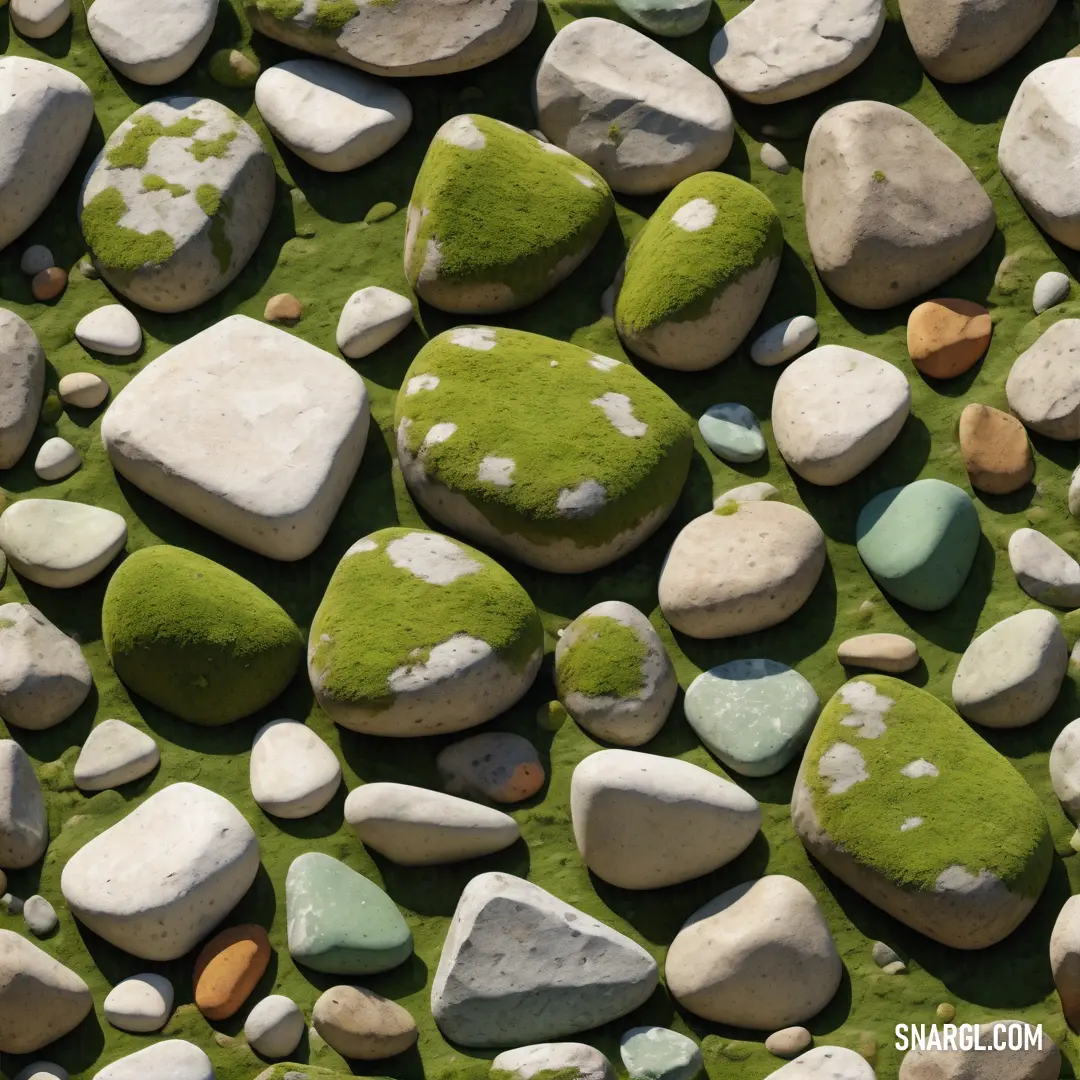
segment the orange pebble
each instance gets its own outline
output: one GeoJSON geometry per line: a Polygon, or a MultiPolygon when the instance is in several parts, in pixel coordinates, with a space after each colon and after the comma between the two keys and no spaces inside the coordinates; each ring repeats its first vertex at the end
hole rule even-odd
{"type": "Polygon", "coordinates": [[[195,1002],[200,1011],[210,1020],[223,1020],[235,1014],[242,1006],[266,970],[271,956],[271,946],[267,933],[262,927],[248,924],[228,928],[216,935],[204,945],[196,961],[194,974],[195,1002]]]}
{"type": "Polygon", "coordinates": [[[39,301],[49,301],[59,296],[67,286],[68,278],[67,272],[58,267],[51,267],[37,273],[32,279],[31,287],[34,298],[39,301]]]}
{"type": "Polygon", "coordinates": [[[907,332],[909,353],[916,368],[925,375],[935,378],[951,378],[961,375],[977,363],[988,350],[992,333],[992,322],[987,309],[973,302],[957,299],[936,299],[921,304],[914,309],[909,318],[907,332]]]}

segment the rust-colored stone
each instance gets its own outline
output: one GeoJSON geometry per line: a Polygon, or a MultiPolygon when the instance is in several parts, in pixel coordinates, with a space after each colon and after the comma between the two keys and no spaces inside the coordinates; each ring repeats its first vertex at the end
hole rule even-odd
{"type": "Polygon", "coordinates": [[[291,294],[286,293],[276,295],[267,302],[264,311],[265,320],[272,323],[294,323],[300,319],[303,313],[303,309],[299,300],[291,294]]]}
{"type": "Polygon", "coordinates": [[[272,954],[271,946],[266,930],[256,925],[246,924],[228,928],[211,938],[203,947],[196,960],[194,975],[195,1004],[209,1020],[223,1020],[235,1014],[242,1006],[266,970],[272,954]]]}
{"type": "Polygon", "coordinates": [[[1022,423],[1015,417],[986,405],[973,403],[964,408],[959,423],[959,441],[969,479],[973,487],[988,494],[1007,494],[1017,491],[1030,481],[1034,473],[1034,462],[1026,431],[1022,423]]]}
{"type": "Polygon", "coordinates": [[[66,287],[68,282],[68,273],[59,267],[51,267],[37,273],[33,278],[31,284],[32,294],[36,300],[44,302],[54,299],[60,295],[66,287]]]}
{"type": "Polygon", "coordinates": [[[985,354],[990,344],[992,325],[989,312],[979,304],[961,299],[935,299],[916,306],[909,318],[907,329],[909,354],[916,368],[925,375],[935,378],[951,378],[961,375],[977,363],[985,354]]]}

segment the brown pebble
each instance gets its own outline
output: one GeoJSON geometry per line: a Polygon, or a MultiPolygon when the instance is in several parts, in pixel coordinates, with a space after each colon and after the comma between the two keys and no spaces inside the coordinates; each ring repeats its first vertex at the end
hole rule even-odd
{"type": "Polygon", "coordinates": [[[37,273],[32,280],[31,287],[34,298],[39,301],[49,301],[59,296],[67,286],[68,278],[67,272],[58,267],[51,267],[37,273]]]}
{"type": "Polygon", "coordinates": [[[266,970],[271,956],[271,945],[265,929],[255,925],[242,925],[229,928],[216,935],[204,945],[196,960],[194,975],[195,1003],[201,1012],[210,1020],[223,1020],[235,1014],[242,1006],[266,970]]]}
{"type": "Polygon", "coordinates": [[[837,649],[837,658],[839,663],[846,666],[860,667],[888,673],[900,673],[908,671],[916,666],[919,658],[916,644],[903,636],[889,633],[865,634],[846,640],[837,649]]]}
{"type": "Polygon", "coordinates": [[[908,349],[915,367],[925,375],[935,378],[951,378],[963,374],[981,359],[988,349],[992,333],[992,324],[988,310],[977,303],[959,299],[935,299],[919,305],[912,312],[907,325],[908,349]]]}
{"type": "Polygon", "coordinates": [[[545,772],[535,748],[527,739],[513,733],[490,732],[468,738],[447,747],[437,755],[436,766],[449,793],[470,798],[478,797],[498,803],[516,803],[534,796],[544,784],[545,772]]]}
{"type": "Polygon", "coordinates": [[[961,415],[959,425],[959,442],[970,482],[975,489],[991,494],[1006,494],[1014,492],[1025,486],[1032,478],[1035,466],[1026,430],[1021,422],[1013,416],[983,404],[972,403],[965,407],[961,415]]]}
{"type": "Polygon", "coordinates": [[[303,308],[300,302],[291,294],[286,293],[276,295],[269,300],[265,306],[264,315],[265,320],[269,322],[279,322],[292,323],[298,321],[303,313],[303,308]]]}
{"type": "Polygon", "coordinates": [[[411,1015],[402,1006],[365,988],[342,985],[327,990],[316,1002],[312,1015],[313,1026],[326,1043],[345,1058],[364,1060],[380,1060],[400,1054],[414,1045],[418,1036],[416,1025],[411,1015]]]}

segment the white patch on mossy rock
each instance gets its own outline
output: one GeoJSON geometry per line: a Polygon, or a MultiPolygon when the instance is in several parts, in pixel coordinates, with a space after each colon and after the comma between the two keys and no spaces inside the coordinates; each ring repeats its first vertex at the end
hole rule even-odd
{"type": "Polygon", "coordinates": [[[830,782],[829,790],[831,794],[842,794],[858,783],[869,779],[865,761],[858,749],[846,743],[836,743],[821,755],[818,764],[818,774],[830,782]]]}
{"type": "MultiPolygon", "coordinates": [[[[1054,323],[1027,349],[1014,361],[1006,381],[1005,390],[1010,409],[1028,428],[1051,439],[1073,441],[1080,438],[1080,319],[1063,319],[1054,323]]],[[[1078,209],[1078,244],[1080,248],[1080,209],[1078,209]]]]}
{"type": "Polygon", "coordinates": [[[615,428],[625,435],[632,438],[641,438],[648,432],[648,425],[634,416],[633,403],[627,395],[608,391],[591,403],[602,409],[615,428]]]}
{"type": "Polygon", "coordinates": [[[27,868],[37,862],[47,848],[49,837],[48,819],[44,798],[30,758],[19,744],[8,738],[0,741],[0,868],[11,870],[27,868]]]}
{"type": "Polygon", "coordinates": [[[394,566],[406,570],[429,584],[448,585],[466,575],[478,573],[484,569],[483,565],[471,556],[467,550],[450,539],[439,534],[416,531],[407,533],[386,543],[386,555],[394,566]]]}
{"type": "Polygon", "coordinates": [[[881,693],[869,683],[856,680],[843,686],[838,693],[842,701],[852,710],[841,722],[841,726],[857,729],[855,733],[858,737],[876,739],[885,734],[887,727],[883,718],[894,703],[892,699],[881,693]]]}
{"type": "Polygon", "coordinates": [[[934,778],[940,775],[939,771],[935,765],[923,758],[919,758],[912,761],[900,769],[901,774],[909,778],[915,779],[924,778],[934,778]]]}
{"type": "MultiPolygon", "coordinates": [[[[0,307],[0,417],[0,469],[9,469],[18,463],[30,443],[38,424],[44,395],[45,373],[45,354],[32,327],[15,313],[0,307]]],[[[0,206],[4,206],[0,179],[0,206]]],[[[2,176],[2,157],[0,157],[0,176],[2,176]]]]}
{"type": "Polygon", "coordinates": [[[488,456],[483,459],[478,467],[477,478],[481,481],[493,484],[498,487],[511,487],[514,481],[513,475],[517,465],[512,458],[493,456],[488,456]]]}
{"type": "Polygon", "coordinates": [[[709,227],[715,222],[718,210],[715,204],[703,198],[696,198],[679,208],[671,217],[671,221],[681,229],[687,232],[696,232],[709,227]]]}

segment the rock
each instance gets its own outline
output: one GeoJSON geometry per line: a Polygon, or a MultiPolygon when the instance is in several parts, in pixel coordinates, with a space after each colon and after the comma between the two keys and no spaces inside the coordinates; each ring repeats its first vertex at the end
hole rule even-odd
{"type": "Polygon", "coordinates": [[[772,367],[784,363],[806,349],[818,337],[819,329],[816,319],[810,316],[795,316],[773,326],[758,337],[751,346],[751,359],[757,364],[763,367],[772,367]]]}
{"type": "Polygon", "coordinates": [[[711,450],[723,460],[735,463],[755,462],[766,453],[766,443],[756,416],[745,406],[734,403],[724,403],[712,406],[698,419],[698,426],[704,440],[711,450]]]}
{"type": "Polygon", "coordinates": [[[898,1080],[1031,1080],[1054,1080],[1062,1065],[1060,1052],[1050,1036],[1033,1025],[1017,1020],[998,1020],[977,1026],[976,1031],[967,1033],[967,1039],[973,1044],[970,1049],[927,1050],[910,1050],[900,1064],[898,1080]],[[985,1052],[996,1048],[999,1042],[1003,1052],[985,1052]],[[1006,1049],[1014,1044],[1026,1048],[1017,1050],[1006,1049]]]}
{"type": "Polygon", "coordinates": [[[749,184],[725,173],[703,173],[681,182],[662,203],[639,234],[627,257],[625,275],[615,305],[616,328],[626,348],[660,366],[686,371],[706,370],[725,360],[738,348],[760,315],[778,273],[784,240],[779,215],[767,197],[749,184]]]}
{"type": "Polygon", "coordinates": [[[1075,1030],[1080,1026],[1080,898],[1070,896],[1063,905],[1055,923],[1050,940],[1050,963],[1054,981],[1060,999],[1063,1014],[1070,1027],[1075,1030]]]}
{"type": "Polygon", "coordinates": [[[180,5],[166,0],[94,0],[102,6],[96,10],[87,9],[87,25],[92,39],[106,60],[125,77],[143,85],[158,86],[177,80],[192,66],[211,36],[218,8],[218,0],[184,0],[180,5]]]}
{"type": "Polygon", "coordinates": [[[695,67],[631,27],[607,19],[586,17],[574,20],[558,32],[542,58],[533,89],[539,125],[550,142],[592,165],[616,192],[642,196],[668,190],[694,174],[716,168],[727,158],[734,140],[734,119],[721,87],[695,67]]]}
{"type": "Polygon", "coordinates": [[[777,447],[788,465],[803,479],[822,486],[838,486],[854,477],[884,453],[901,432],[910,410],[911,392],[906,377],[897,367],[868,353],[842,346],[826,345],[801,356],[783,371],[774,388],[772,406],[772,425],[777,447]]]}
{"type": "Polygon", "coordinates": [[[412,123],[412,106],[400,89],[323,60],[290,59],[266,69],[256,82],[255,103],[268,128],[281,142],[309,165],[326,172],[343,172],[363,166],[390,150],[404,135],[412,123]]]}
{"type": "Polygon", "coordinates": [[[8,893],[0,897],[0,901],[6,908],[9,915],[16,917],[21,915],[24,907],[24,901],[8,893]]]}
{"type": "Polygon", "coordinates": [[[661,1027],[635,1027],[624,1033],[620,1040],[620,1056],[631,1080],[694,1080],[703,1070],[704,1066],[701,1048],[691,1039],[675,1031],[661,1027]]]}
{"type": "Polygon", "coordinates": [[[1019,490],[1029,483],[1034,473],[1035,467],[1032,453],[1024,427],[1015,417],[982,404],[971,403],[962,411],[959,426],[960,447],[972,487],[990,494],[1008,494],[1019,490]]]}
{"type": "Polygon", "coordinates": [[[1049,772],[1054,792],[1066,813],[1073,821],[1080,819],[1080,720],[1074,720],[1065,726],[1058,735],[1051,749],[1049,760],[1049,772]]]}
{"type": "Polygon", "coordinates": [[[103,1008],[105,1017],[111,1025],[121,1030],[140,1034],[156,1032],[165,1026],[172,1012],[174,997],[173,986],[167,978],[159,974],[147,973],[125,978],[111,990],[105,1000],[103,1008]]]}
{"type": "Polygon", "coordinates": [[[305,1064],[283,1062],[265,1069],[254,1080],[347,1080],[346,1075],[336,1070],[305,1064]]]}
{"type": "Polygon", "coordinates": [[[111,665],[125,685],[159,707],[191,723],[218,726],[245,717],[271,703],[288,685],[302,660],[303,644],[298,629],[283,609],[246,579],[196,553],[159,544],[133,553],[116,570],[106,590],[102,612],[102,637],[111,665]]]}
{"type": "Polygon", "coordinates": [[[272,955],[272,948],[267,932],[260,926],[247,924],[232,927],[220,932],[204,945],[196,959],[193,980],[195,1004],[207,1020],[218,1021],[227,1019],[240,1010],[266,971],[272,955]]]}
{"type": "Polygon", "coordinates": [[[759,482],[730,489],[718,496],[714,501],[714,511],[721,511],[723,508],[745,502],[772,501],[782,501],[779,491],[772,485],[766,482],[759,482]]]}
{"type": "Polygon", "coordinates": [[[1012,765],[950,709],[926,691],[885,675],[866,675],[845,684],[826,706],[811,736],[792,798],[792,822],[808,851],[830,871],[872,903],[919,932],[951,948],[981,949],[1004,939],[1027,916],[1045,885],[1053,856],[1053,846],[1039,799],[1012,765]],[[964,826],[964,822],[979,821],[977,833],[964,826]]]}
{"type": "Polygon", "coordinates": [[[804,1052],[811,1046],[813,1039],[811,1034],[806,1028],[798,1026],[792,1026],[773,1032],[765,1041],[765,1046],[768,1051],[778,1057],[785,1058],[793,1058],[804,1052]]]}
{"type": "Polygon", "coordinates": [[[378,75],[396,77],[451,74],[478,67],[502,56],[520,44],[532,31],[538,11],[537,0],[470,0],[432,5],[429,0],[398,0],[391,8],[385,4],[365,4],[360,0],[347,0],[320,8],[314,19],[303,8],[270,0],[245,0],[244,11],[254,29],[285,44],[378,75]]]}
{"type": "Polygon", "coordinates": [[[264,725],[255,736],[249,765],[251,790],[254,800],[267,814],[286,819],[304,818],[321,811],[335,795],[341,783],[341,767],[331,748],[313,731],[301,723],[282,719],[264,725]]]}
{"type": "Polygon", "coordinates": [[[110,389],[108,382],[96,374],[85,372],[77,372],[65,376],[59,381],[58,392],[62,401],[69,406],[84,409],[95,409],[108,397],[110,389]]]}
{"type": "Polygon", "coordinates": [[[982,535],[978,514],[969,496],[956,486],[932,477],[878,494],[864,506],[856,522],[857,551],[878,585],[891,597],[922,611],[941,611],[958,596],[972,568],[982,535]]]}
{"type": "Polygon", "coordinates": [[[676,629],[695,638],[726,638],[755,632],[783,622],[806,604],[820,577],[826,558],[824,534],[812,517],[804,511],[775,501],[727,504],[688,523],[679,534],[669,552],[659,580],[659,603],[665,619],[676,629]]]}
{"type": "Polygon", "coordinates": [[[143,1049],[119,1059],[95,1074],[93,1080],[155,1080],[159,1077],[171,1080],[214,1080],[215,1074],[210,1060],[204,1052],[192,1043],[177,1039],[168,1039],[148,1046],[143,1049]]]}
{"type": "Polygon", "coordinates": [[[517,823],[505,813],[450,795],[404,784],[376,782],[365,784],[351,793],[346,801],[344,817],[363,844],[395,862],[407,866],[422,866],[455,862],[494,853],[516,842],[521,837],[517,823]]]}
{"type": "Polygon", "coordinates": [[[77,449],[66,440],[59,437],[54,437],[47,440],[40,448],[35,461],[35,471],[40,479],[47,481],[54,481],[62,479],[78,469],[82,463],[82,459],[77,449]]]}
{"type": "MultiPolygon", "coordinates": [[[[20,316],[0,307],[0,385],[3,389],[0,399],[0,469],[10,469],[20,460],[36,430],[44,397],[45,355],[32,328],[20,316]]],[[[0,57],[0,97],[3,92],[3,69],[4,59],[0,57]]],[[[3,187],[0,183],[0,205],[4,205],[2,195],[3,187]]],[[[3,219],[0,217],[0,242],[2,238],[3,219]]],[[[0,163],[3,151],[0,147],[0,163]]]]}
{"type": "Polygon", "coordinates": [[[808,1076],[821,1076],[823,1080],[873,1080],[876,1074],[872,1065],[860,1054],[846,1048],[835,1046],[822,1046],[813,1048],[769,1075],[768,1080],[804,1080],[808,1076]]]}
{"type": "Polygon", "coordinates": [[[81,585],[103,571],[124,548],[127,538],[127,524],[120,515],[100,507],[70,501],[32,498],[13,503],[0,516],[0,543],[10,564],[21,577],[48,588],[66,588],[81,585]]]}
{"type": "Polygon", "coordinates": [[[132,483],[176,511],[235,542],[270,558],[292,561],[309,556],[322,541],[353,480],[364,451],[370,419],[368,396],[361,377],[339,359],[281,329],[235,314],[177,345],[142,369],[115,398],[101,422],[101,437],[114,467],[132,483]]]}
{"type": "Polygon", "coordinates": [[[956,1013],[955,1007],[951,1003],[943,1002],[937,1006],[935,1012],[938,1019],[948,1022],[955,1019],[956,1013]]]}
{"type": "Polygon", "coordinates": [[[404,1052],[416,1043],[418,1034],[415,1022],[406,1009],[368,989],[351,986],[336,986],[325,991],[316,1002],[312,1016],[313,1026],[325,1042],[345,1058],[368,1061],[385,1059],[404,1052]]]}
{"type": "Polygon", "coordinates": [[[303,307],[299,300],[291,294],[283,293],[271,297],[267,302],[264,309],[264,318],[266,322],[277,323],[294,324],[302,317],[303,307]]]}
{"type": "Polygon", "coordinates": [[[74,767],[74,782],[81,791],[93,792],[120,787],[141,778],[156,769],[161,758],[158,747],[150,736],[129,724],[115,719],[106,719],[94,728],[84,743],[74,767]]]}
{"type": "Polygon", "coordinates": [[[286,897],[289,951],[294,961],[316,971],[328,974],[361,975],[387,971],[405,962],[413,953],[412,934],[395,904],[377,885],[334,858],[318,852],[310,852],[295,859],[290,866],[286,880],[286,897]]]}
{"type": "Polygon", "coordinates": [[[33,244],[26,248],[20,260],[20,270],[31,278],[41,271],[55,265],[55,259],[50,249],[42,244],[33,244]]]}
{"type": "Polygon", "coordinates": [[[23,916],[27,926],[37,937],[42,938],[51,934],[56,930],[59,921],[55,910],[50,902],[42,896],[35,894],[26,900],[23,910],[23,916]]]}
{"type": "Polygon", "coordinates": [[[791,166],[784,154],[770,143],[765,143],[760,147],[759,156],[761,163],[774,172],[784,175],[790,172],[791,166]]]}
{"type": "Polygon", "coordinates": [[[726,891],[691,915],[670,946],[664,968],[668,989],[681,1006],[697,1016],[721,1024],[770,1031],[810,1019],[824,1008],[840,985],[844,969],[823,914],[811,892],[797,880],[781,875],[773,875],[750,881],[726,891]]]}
{"type": "Polygon", "coordinates": [[[439,752],[436,758],[436,767],[448,792],[454,795],[505,804],[522,802],[534,796],[544,785],[546,776],[536,748],[524,737],[508,732],[486,732],[451,744],[439,752]]]}
{"type": "Polygon", "coordinates": [[[339,350],[349,359],[359,359],[369,355],[390,342],[414,321],[414,313],[411,299],[379,286],[370,286],[353,293],[345,303],[338,322],[336,339],[339,350]]]}
{"type": "Polygon", "coordinates": [[[35,300],[42,302],[48,302],[60,296],[66,288],[68,281],[67,272],[58,267],[49,267],[35,275],[31,284],[31,290],[35,300]]]}
{"type": "Polygon", "coordinates": [[[993,328],[989,312],[981,305],[963,299],[936,299],[917,305],[909,317],[907,327],[907,346],[914,365],[922,374],[934,378],[952,378],[964,374],[984,356],[989,347],[993,328]]]}
{"type": "Polygon", "coordinates": [[[706,747],[725,767],[745,776],[757,777],[768,776],[780,771],[798,754],[808,738],[820,709],[820,701],[811,684],[795,670],[779,662],[762,659],[745,659],[728,662],[698,675],[687,690],[684,704],[685,718],[706,747]]]}
{"type": "Polygon", "coordinates": [[[245,88],[257,83],[260,72],[260,66],[257,59],[237,49],[220,49],[211,56],[209,67],[211,77],[220,84],[232,88],[245,88]]]}
{"type": "Polygon", "coordinates": [[[1030,528],[1023,528],[1014,531],[1009,540],[1008,551],[1011,567],[1021,588],[1036,600],[1049,606],[1067,609],[1080,608],[1080,564],[1071,556],[1048,537],[1030,528]]]}
{"type": "Polygon", "coordinates": [[[919,661],[918,649],[915,643],[902,635],[887,633],[874,633],[851,638],[842,643],[837,650],[837,660],[841,665],[859,667],[886,673],[901,673],[909,671],[916,667],[919,661]]]}
{"type": "MultiPolygon", "coordinates": [[[[1076,161],[1080,148],[1080,106],[1077,92],[1080,87],[1080,73],[1067,57],[1043,64],[1029,73],[1020,86],[1012,103],[1001,134],[998,156],[1000,169],[1021,203],[1038,225],[1055,240],[1074,250],[1080,248],[1080,198],[1076,183],[1076,161]]],[[[1049,0],[1040,0],[1031,8],[1045,9],[1049,0]]]]}
{"type": "Polygon", "coordinates": [[[712,5],[704,0],[615,0],[616,6],[653,35],[668,37],[684,37],[700,29],[707,21],[712,5]]]}
{"type": "Polygon", "coordinates": [[[1051,308],[1067,300],[1071,290],[1071,283],[1068,277],[1063,273],[1054,271],[1042,274],[1036,283],[1033,294],[1033,307],[1037,315],[1051,308]]]}
{"type": "Polygon", "coordinates": [[[499,873],[485,873],[472,878],[462,893],[443,947],[431,992],[431,1011],[445,1038],[467,1047],[505,1046],[560,1038],[615,1020],[645,1003],[657,985],[657,963],[641,946],[526,880],[499,873]]]}
{"type": "Polygon", "coordinates": [[[0,1052],[7,1054],[31,1054],[75,1029],[90,1012],[93,1006],[92,995],[85,982],[76,974],[21,936],[9,930],[0,929],[0,1052]]]}
{"type": "MultiPolygon", "coordinates": [[[[47,848],[49,837],[48,820],[44,798],[30,758],[18,743],[10,739],[1,739],[0,744],[0,866],[14,870],[30,867],[39,860],[47,848]]],[[[6,874],[2,888],[1,892],[6,892],[6,874]]]]}
{"type": "Polygon", "coordinates": [[[631,605],[618,601],[606,601],[589,608],[569,624],[560,637],[555,650],[555,682],[559,700],[584,730],[597,738],[622,746],[640,746],[659,733],[668,717],[678,690],[677,674],[662,641],[645,616],[631,605]]]}
{"type": "Polygon", "coordinates": [[[92,685],[91,672],[78,644],[52,624],[35,608],[28,604],[9,603],[0,606],[0,715],[7,724],[34,731],[52,728],[70,717],[86,700],[92,685]]]}
{"type": "Polygon", "coordinates": [[[612,215],[614,202],[606,181],[591,167],[552,144],[542,143],[524,131],[480,115],[460,115],[446,122],[434,136],[415,182],[406,220],[405,273],[410,285],[423,300],[450,313],[483,314],[510,311],[533,303],[566,278],[594,248],[612,215]]]}
{"type": "Polygon", "coordinates": [[[803,185],[807,233],[812,256],[824,283],[843,300],[860,308],[881,309],[896,306],[946,281],[978,255],[993,235],[996,226],[994,206],[964,161],[913,116],[887,103],[857,100],[836,106],[822,115],[815,124],[806,149],[803,185]]]}
{"type": "Polygon", "coordinates": [[[1006,394],[1011,411],[1031,430],[1053,439],[1072,441],[1080,437],[1080,319],[1064,319],[1054,323],[1014,362],[1006,381],[1006,394]]]}
{"type": "Polygon", "coordinates": [[[60,886],[69,908],[83,924],[114,946],[144,960],[175,960],[189,951],[225,918],[253,884],[259,865],[259,846],[254,833],[239,811],[221,795],[184,781],[160,789],[114,825],[83,846],[64,866],[60,886]]]}
{"type": "Polygon", "coordinates": [[[398,458],[409,491],[424,510],[459,533],[538,568],[563,573],[578,573],[602,567],[641,545],[669,516],[687,477],[692,449],[690,420],[677,404],[633,367],[574,345],[519,331],[487,327],[459,327],[436,336],[422,348],[405,375],[395,414],[398,458]],[[499,385],[498,400],[490,399],[490,386],[499,385]]]}
{"type": "Polygon", "coordinates": [[[249,1013],[244,1026],[244,1035],[249,1046],[258,1054],[267,1058],[283,1058],[289,1056],[298,1046],[305,1031],[305,1019],[300,1009],[290,998],[280,995],[271,995],[260,1000],[249,1013]]]}
{"type": "Polygon", "coordinates": [[[143,343],[142,329],[135,315],[121,304],[109,304],[91,311],[78,322],[75,329],[76,338],[87,350],[110,356],[133,356],[139,352],[143,343]]]}
{"type": "MultiPolygon", "coordinates": [[[[0,251],[26,231],[48,206],[79,155],[94,116],[94,98],[88,86],[77,76],[55,65],[24,57],[0,56],[0,100],[5,101],[0,136],[0,236],[0,251]]],[[[7,312],[0,312],[0,359],[6,350],[4,322],[17,317],[7,312]]],[[[0,412],[0,433],[4,429],[0,412]]]]}
{"type": "Polygon", "coordinates": [[[533,683],[542,659],[543,633],[538,614],[528,594],[498,563],[474,549],[440,534],[405,528],[391,528],[372,533],[352,546],[339,563],[311,625],[307,669],[319,704],[336,723],[361,733],[406,737],[459,731],[487,721],[517,703],[533,683]],[[376,625],[369,616],[375,610],[381,613],[376,625]]]}
{"type": "Polygon", "coordinates": [[[572,1069],[574,1080],[615,1080],[615,1071],[605,1056],[587,1044],[571,1042],[535,1044],[505,1051],[497,1055],[491,1062],[492,1073],[508,1074],[503,1080],[533,1080],[551,1073],[561,1074],[572,1069]]]}
{"type": "Polygon", "coordinates": [[[737,858],[753,841],[761,827],[761,812],[756,800],[734,784],[688,762],[625,750],[602,750],[587,757],[573,769],[570,800],[575,839],[584,862],[595,875],[618,888],[640,890],[679,884],[713,871],[737,858]]]}
{"type": "Polygon", "coordinates": [[[898,962],[902,963],[902,959],[899,955],[892,947],[881,941],[876,941],[872,947],[872,958],[879,968],[883,968],[898,962]]]}
{"type": "Polygon", "coordinates": [[[1068,493],[1068,505],[1070,514],[1074,516],[1080,516],[1080,466],[1073,472],[1068,493]]]}
{"type": "Polygon", "coordinates": [[[883,0],[808,0],[793,9],[782,0],[759,0],[756,6],[743,10],[725,22],[713,40],[708,59],[720,83],[744,99],[757,104],[774,104],[805,96],[834,83],[856,69],[872,54],[885,26],[885,5],[883,0]]]}
{"type": "MultiPolygon", "coordinates": [[[[174,313],[190,310],[220,293],[241,273],[261,239],[272,214],[276,182],[273,161],[256,132],[226,106],[207,98],[179,97],[149,102],[127,117],[108,139],[86,180],[79,199],[80,224],[91,256],[103,279],[118,293],[149,311],[174,313]]],[[[104,6],[141,4],[142,0],[94,0],[104,6]]],[[[143,10],[156,10],[164,0],[155,0],[143,10]]],[[[209,4],[214,0],[191,0],[209,4]]]]}
{"type": "Polygon", "coordinates": [[[54,1063],[45,1061],[40,1061],[32,1063],[15,1075],[15,1080],[69,1080],[69,1074],[63,1067],[54,1063]]]}

